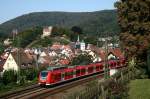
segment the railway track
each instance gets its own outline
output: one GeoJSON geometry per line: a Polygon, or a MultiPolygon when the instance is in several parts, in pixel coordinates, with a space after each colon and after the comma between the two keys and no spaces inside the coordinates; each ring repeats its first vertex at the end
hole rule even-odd
{"type": "Polygon", "coordinates": [[[81,84],[89,82],[91,80],[93,80],[99,78],[105,74],[103,73],[96,73],[98,74],[94,74],[84,78],[72,81],[66,82],[62,84],[59,84],[59,87],[58,85],[54,85],[54,87],[46,88],[42,88],[38,85],[33,86],[29,88],[27,88],[23,90],[18,91],[11,93],[3,95],[0,96],[0,99],[33,99],[31,98],[36,99],[43,99],[51,96],[64,91],[65,90],[72,88],[78,85],[82,85],[81,84]]]}
{"type": "Polygon", "coordinates": [[[68,83],[62,84],[61,85],[50,88],[47,89],[42,91],[37,94],[33,94],[35,95],[31,94],[33,95],[25,97],[22,99],[28,99],[32,98],[37,99],[44,99],[51,96],[64,91],[65,90],[69,89],[78,85],[82,85],[81,84],[89,82],[91,80],[97,79],[99,77],[105,74],[102,73],[100,74],[99,74],[91,76],[81,79],[73,81],[68,83]]]}
{"type": "Polygon", "coordinates": [[[47,88],[42,88],[38,85],[33,86],[28,88],[23,89],[25,90],[20,90],[19,92],[19,90],[15,92],[13,92],[3,95],[0,96],[0,99],[33,99],[31,98],[36,99],[43,99],[50,96],[61,92],[68,89],[87,82],[90,80],[93,80],[98,78],[100,76],[104,74],[102,72],[101,74],[97,74],[90,76],[89,76],[85,78],[73,81],[62,83],[64,84],[55,85],[55,87],[47,88]]]}
{"type": "Polygon", "coordinates": [[[23,89],[19,89],[15,91],[10,91],[6,93],[0,95],[0,99],[8,99],[18,95],[21,94],[27,93],[27,92],[39,89],[41,87],[37,84],[34,84],[34,85],[27,87],[23,89]]]}

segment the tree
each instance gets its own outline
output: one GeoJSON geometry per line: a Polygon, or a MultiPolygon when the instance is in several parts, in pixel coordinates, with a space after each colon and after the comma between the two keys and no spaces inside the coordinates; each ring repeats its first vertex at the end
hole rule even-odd
{"type": "Polygon", "coordinates": [[[4,47],[2,43],[0,43],[0,54],[3,53],[4,49],[4,47]]]}
{"type": "Polygon", "coordinates": [[[20,47],[25,47],[29,44],[36,39],[37,39],[38,36],[42,34],[42,28],[40,27],[35,27],[31,28],[19,33],[13,42],[13,46],[20,47]]]}
{"type": "Polygon", "coordinates": [[[81,34],[82,34],[82,29],[81,28],[77,26],[73,26],[71,29],[74,33],[81,34]]]}
{"type": "Polygon", "coordinates": [[[87,54],[82,54],[78,55],[78,56],[73,58],[71,62],[71,65],[84,65],[89,64],[93,62],[92,60],[92,56],[87,54]]]}
{"type": "Polygon", "coordinates": [[[126,55],[127,53],[127,57],[129,60],[133,58],[136,59],[136,63],[137,62],[139,67],[137,68],[143,68],[147,69],[146,62],[147,51],[149,46],[150,40],[150,0],[121,0],[117,2],[116,3],[115,5],[118,9],[118,21],[121,28],[121,32],[120,39],[122,44],[123,50],[124,48],[126,55]]]}

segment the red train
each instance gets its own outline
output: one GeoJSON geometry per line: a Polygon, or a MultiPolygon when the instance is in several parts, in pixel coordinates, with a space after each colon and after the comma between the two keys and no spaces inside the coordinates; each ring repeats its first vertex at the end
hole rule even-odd
{"type": "MultiPolygon", "coordinates": [[[[42,85],[51,85],[63,82],[69,80],[81,77],[90,75],[96,73],[100,73],[104,72],[104,62],[99,62],[101,63],[94,63],[87,65],[81,65],[69,67],[61,67],[57,68],[51,67],[51,69],[43,71],[40,72],[39,77],[39,84],[42,85]]],[[[122,60],[109,60],[108,63],[109,69],[118,68],[119,68],[123,67],[125,63],[125,59],[120,59],[122,60]]]]}

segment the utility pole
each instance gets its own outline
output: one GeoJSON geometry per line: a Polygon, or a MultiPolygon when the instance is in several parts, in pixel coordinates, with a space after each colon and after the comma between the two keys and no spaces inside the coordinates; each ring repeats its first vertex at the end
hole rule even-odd
{"type": "Polygon", "coordinates": [[[21,65],[20,58],[20,37],[18,35],[17,40],[17,48],[18,46],[17,52],[17,56],[18,68],[18,76],[17,81],[20,81],[20,69],[21,65]]]}
{"type": "Polygon", "coordinates": [[[150,75],[150,50],[148,48],[147,55],[147,64],[149,73],[150,75]]]}
{"type": "Polygon", "coordinates": [[[108,33],[106,33],[105,40],[105,59],[104,63],[105,61],[104,72],[104,76],[106,80],[109,76],[109,72],[108,59],[108,41],[107,36],[108,38],[108,33]]]}
{"type": "Polygon", "coordinates": [[[38,61],[40,54],[39,48],[37,49],[35,50],[37,50],[36,59],[36,66],[37,70],[39,70],[39,66],[38,61]]]}
{"type": "Polygon", "coordinates": [[[18,30],[17,29],[13,29],[12,32],[13,40],[14,42],[15,37],[18,33],[18,30]]]}

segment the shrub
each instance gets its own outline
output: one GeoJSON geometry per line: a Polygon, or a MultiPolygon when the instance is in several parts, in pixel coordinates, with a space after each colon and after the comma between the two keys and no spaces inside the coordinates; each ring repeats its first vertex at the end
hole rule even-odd
{"type": "Polygon", "coordinates": [[[4,72],[2,80],[5,85],[8,85],[6,84],[17,82],[17,72],[13,70],[9,70],[4,72]]]}
{"type": "Polygon", "coordinates": [[[32,69],[28,69],[26,73],[26,80],[32,80],[37,77],[38,73],[37,69],[33,68],[32,69]]]}

